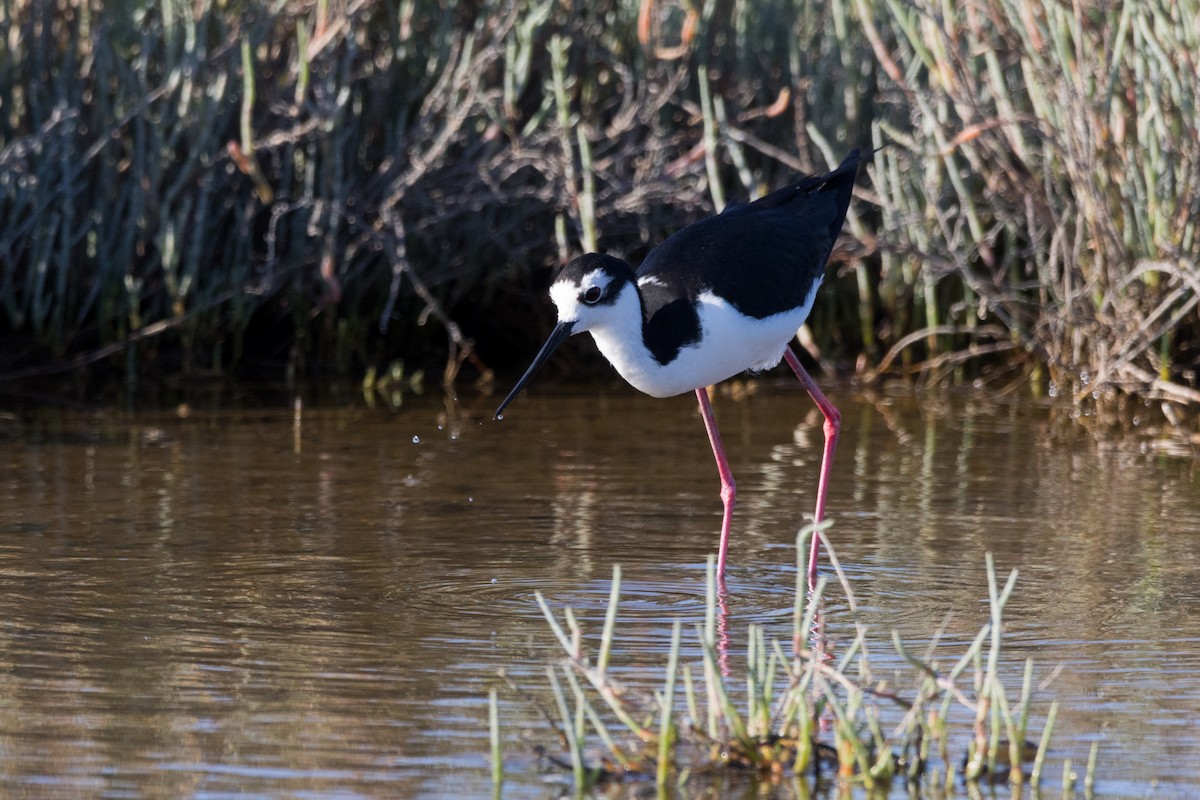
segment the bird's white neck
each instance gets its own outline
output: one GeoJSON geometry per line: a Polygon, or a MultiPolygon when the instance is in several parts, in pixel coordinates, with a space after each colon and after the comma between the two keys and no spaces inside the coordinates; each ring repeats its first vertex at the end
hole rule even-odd
{"type": "Polygon", "coordinates": [[[662,368],[645,344],[643,311],[641,299],[636,286],[629,284],[624,288],[603,315],[587,322],[583,329],[591,333],[600,351],[624,379],[638,390],[656,397],[670,396],[679,392],[664,393],[656,384],[655,376],[662,368]]]}

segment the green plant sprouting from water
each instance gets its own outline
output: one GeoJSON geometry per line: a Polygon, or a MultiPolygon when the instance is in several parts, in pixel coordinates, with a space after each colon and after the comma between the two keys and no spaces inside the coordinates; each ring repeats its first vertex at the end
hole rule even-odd
{"type": "MultiPolygon", "coordinates": [[[[539,593],[536,599],[564,655],[545,667],[554,709],[542,713],[557,730],[565,755],[553,760],[572,772],[576,790],[641,776],[663,785],[703,781],[732,769],[770,779],[831,777],[843,783],[881,792],[902,778],[915,788],[953,786],[959,772],[968,784],[1001,781],[1039,787],[1058,705],[1052,702],[1036,745],[1026,740],[1032,705],[1033,660],[1026,660],[1020,691],[1013,703],[1001,676],[1004,608],[1017,582],[1015,569],[1000,587],[991,555],[986,556],[990,618],[960,655],[947,661],[938,646],[940,631],[919,656],[893,632],[890,644],[912,674],[909,690],[875,677],[869,628],[860,620],[854,595],[835,556],[829,554],[855,634],[840,654],[826,644],[825,575],[810,594],[804,585],[805,565],[798,565],[790,643],[768,639],[762,624],[748,627],[743,674],[734,678],[718,629],[720,603],[712,558],[708,565],[705,618],[693,631],[701,655],[698,666],[682,659],[682,622],[673,623],[663,685],[650,696],[626,687],[611,674],[618,631],[621,571],[615,566],[606,617],[597,650],[588,649],[579,619],[568,607],[557,615],[539,593]],[[955,759],[951,743],[966,741],[967,756],[955,759]],[[588,759],[589,747],[598,742],[605,756],[588,759]]],[[[1093,747],[1084,784],[1091,788],[1097,756],[1093,747]]],[[[499,730],[493,727],[493,764],[499,770],[499,730]]],[[[797,553],[806,553],[811,527],[798,536],[797,553]]],[[[1075,778],[1067,761],[1063,774],[1067,791],[1075,778]]]]}

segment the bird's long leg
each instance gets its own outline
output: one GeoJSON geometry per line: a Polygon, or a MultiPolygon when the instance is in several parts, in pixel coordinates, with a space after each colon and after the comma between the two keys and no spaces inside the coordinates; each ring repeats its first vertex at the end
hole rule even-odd
{"type": "Polygon", "coordinates": [[[736,484],[726,457],[706,388],[702,387],[695,390],[701,412],[721,479],[722,485],[721,493],[724,509],[717,565],[717,579],[723,582],[724,577],[732,514],[736,501],[736,484]]]}
{"type": "MultiPolygon", "coordinates": [[[[803,367],[798,358],[789,345],[784,354],[786,361],[805,388],[825,418],[823,427],[825,440],[814,515],[814,524],[820,523],[823,519],[833,457],[840,431],[841,417],[840,413],[819,388],[815,382],[803,367]]],[[[808,580],[810,589],[815,587],[819,546],[819,537],[814,534],[810,550],[808,580]]]]}

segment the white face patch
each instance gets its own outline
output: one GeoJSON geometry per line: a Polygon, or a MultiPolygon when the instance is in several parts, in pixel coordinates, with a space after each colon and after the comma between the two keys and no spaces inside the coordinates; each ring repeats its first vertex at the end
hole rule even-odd
{"type": "Polygon", "coordinates": [[[557,281],[550,287],[550,296],[558,311],[558,317],[560,321],[576,321],[579,316],[578,287],[574,282],[564,281],[557,281]]]}

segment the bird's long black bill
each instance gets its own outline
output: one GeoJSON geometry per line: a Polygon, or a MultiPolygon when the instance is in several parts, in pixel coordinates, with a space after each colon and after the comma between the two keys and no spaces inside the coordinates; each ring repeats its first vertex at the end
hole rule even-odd
{"type": "Polygon", "coordinates": [[[537,354],[529,367],[497,409],[495,416],[499,418],[505,409],[520,392],[535,373],[551,355],[560,344],[571,335],[575,322],[559,322],[537,354]]]}

